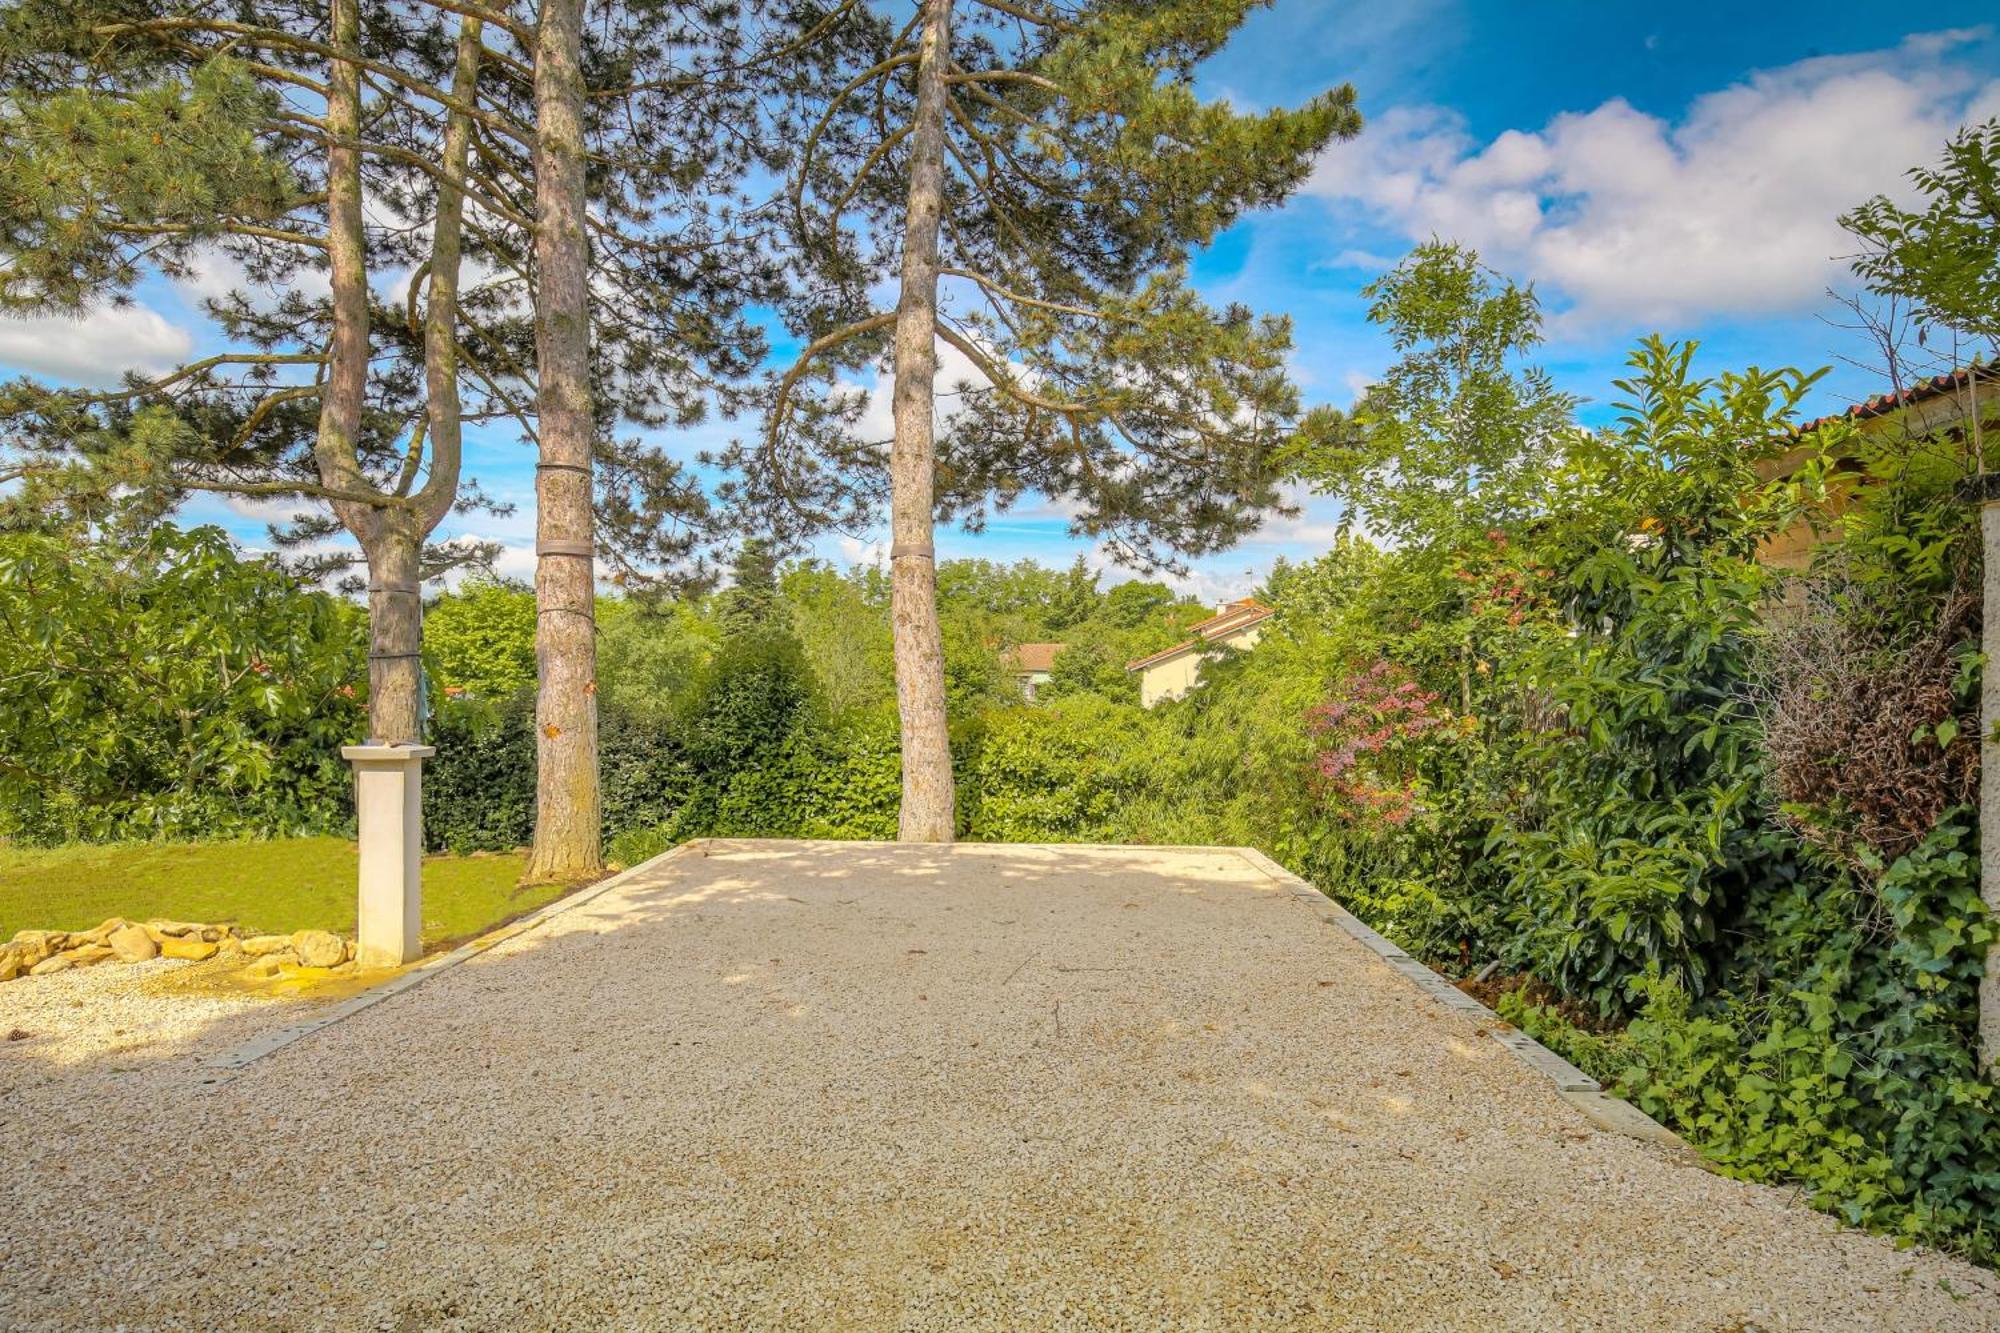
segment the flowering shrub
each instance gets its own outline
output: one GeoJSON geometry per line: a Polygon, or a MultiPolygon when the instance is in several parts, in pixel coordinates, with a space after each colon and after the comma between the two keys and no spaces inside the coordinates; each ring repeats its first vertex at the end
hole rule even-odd
{"type": "Polygon", "coordinates": [[[1406,752],[1411,743],[1455,722],[1451,712],[1441,706],[1439,694],[1423,690],[1414,679],[1388,661],[1378,658],[1371,666],[1341,683],[1340,693],[1309,710],[1308,725],[1321,746],[1312,761],[1321,798],[1356,822],[1376,821],[1394,827],[1405,825],[1420,809],[1420,780],[1406,752]]]}

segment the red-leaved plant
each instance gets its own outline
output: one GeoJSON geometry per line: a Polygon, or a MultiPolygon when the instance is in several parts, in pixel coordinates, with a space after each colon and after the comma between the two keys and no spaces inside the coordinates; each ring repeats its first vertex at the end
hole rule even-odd
{"type": "Polygon", "coordinates": [[[1453,714],[1440,704],[1440,695],[1424,690],[1400,667],[1381,659],[1343,681],[1334,696],[1308,711],[1308,726],[1322,744],[1314,759],[1314,779],[1323,799],[1357,820],[1378,820],[1392,826],[1403,826],[1418,810],[1418,783],[1407,749],[1408,743],[1453,723],[1453,714]]]}

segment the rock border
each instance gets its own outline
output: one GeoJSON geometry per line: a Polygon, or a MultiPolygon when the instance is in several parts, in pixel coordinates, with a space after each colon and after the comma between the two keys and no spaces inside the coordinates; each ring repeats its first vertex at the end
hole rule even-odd
{"type": "Polygon", "coordinates": [[[1477,1020],[1485,1036],[1553,1083],[1557,1094],[1603,1130],[1649,1142],[1706,1169],[1715,1168],[1679,1136],[1625,1100],[1605,1091],[1599,1082],[1504,1019],[1370,927],[1329,896],[1253,847],[1236,847],[1227,849],[1291,892],[1322,921],[1341,929],[1443,1006],[1477,1020]]]}
{"type": "Polygon", "coordinates": [[[318,929],[305,929],[283,935],[243,935],[233,922],[206,923],[154,918],[139,922],[123,917],[113,917],[86,931],[22,929],[0,947],[0,985],[115,962],[134,965],[160,959],[202,962],[218,957],[246,957],[264,962],[292,961],[315,968],[339,969],[352,964],[353,944],[330,932],[318,929]]]}
{"type": "Polygon", "coordinates": [[[259,1036],[205,1063],[209,1074],[200,1080],[203,1086],[219,1086],[233,1081],[246,1067],[310,1035],[417,986],[440,973],[480,955],[547,922],[554,917],[582,905],[651,868],[661,866],[705,844],[709,839],[692,839],[635,866],[603,878],[450,951],[422,961],[390,979],[305,1020],[259,1036]]]}

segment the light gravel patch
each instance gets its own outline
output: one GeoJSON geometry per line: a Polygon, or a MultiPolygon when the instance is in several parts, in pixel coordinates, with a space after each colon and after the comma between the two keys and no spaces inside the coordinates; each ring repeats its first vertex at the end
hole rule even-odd
{"type": "Polygon", "coordinates": [[[165,1090],[198,1085],[206,1075],[204,1062],[231,1044],[318,1010],[322,1006],[309,1001],[175,988],[168,980],[187,970],[217,970],[225,963],[154,960],[136,964],[113,962],[0,984],[0,1102],[0,1110],[10,1121],[22,1114],[38,1088],[63,1104],[98,1095],[143,1101],[165,1090]]]}
{"type": "MultiPolygon", "coordinates": [[[[8,1053],[0,1144],[0,1327],[961,1329],[965,1328],[1990,1329],[2000,1325],[2000,1284],[1990,1272],[1841,1228],[1782,1192],[1721,1179],[1654,1145],[1600,1130],[1463,1012],[1442,1006],[1260,869],[1229,851],[730,843],[659,866],[208,1088],[187,1077],[101,1075],[145,1052],[98,1053],[59,1032],[60,1002],[34,999],[49,1034],[8,1053]]],[[[167,1070],[218,1028],[268,1020],[218,1012],[204,1031],[167,1034],[150,1069],[167,1070]]]]}

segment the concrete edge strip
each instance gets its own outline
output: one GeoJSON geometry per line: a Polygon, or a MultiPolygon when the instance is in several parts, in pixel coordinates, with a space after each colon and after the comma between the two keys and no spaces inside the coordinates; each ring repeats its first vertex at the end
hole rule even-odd
{"type": "Polygon", "coordinates": [[[208,1087],[227,1083],[250,1064],[368,1008],[410,990],[442,972],[478,956],[620,886],[647,871],[658,868],[704,847],[710,839],[694,839],[578,890],[448,952],[429,959],[304,1021],[264,1034],[206,1062],[207,1075],[200,1082],[208,1087]]]}
{"type": "Polygon", "coordinates": [[[1602,1085],[1553,1051],[1539,1043],[1367,925],[1334,900],[1257,849],[1242,847],[1231,849],[1246,862],[1287,889],[1325,923],[1337,926],[1438,1002],[1481,1023],[1487,1037],[1553,1083],[1558,1094],[1603,1130],[1639,1139],[1686,1155],[1696,1164],[1713,1169],[1688,1143],[1628,1102],[1603,1090],[1602,1085]]]}

